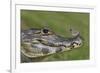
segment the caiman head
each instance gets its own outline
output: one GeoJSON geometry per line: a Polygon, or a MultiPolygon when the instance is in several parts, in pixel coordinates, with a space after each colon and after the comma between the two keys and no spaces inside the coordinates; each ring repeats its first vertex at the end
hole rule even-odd
{"type": "Polygon", "coordinates": [[[74,48],[80,47],[82,44],[82,40],[80,36],[80,33],[78,32],[73,31],[72,29],[70,30],[72,34],[72,37],[70,38],[65,38],[58,35],[49,29],[46,28],[42,29],[32,29],[34,28],[31,29],[22,31],[21,33],[21,37],[22,43],[21,41],[22,46],[21,44],[22,49],[21,50],[23,54],[29,57],[37,57],[46,55],[56,53],[59,51],[60,52],[66,51],[74,48]]]}

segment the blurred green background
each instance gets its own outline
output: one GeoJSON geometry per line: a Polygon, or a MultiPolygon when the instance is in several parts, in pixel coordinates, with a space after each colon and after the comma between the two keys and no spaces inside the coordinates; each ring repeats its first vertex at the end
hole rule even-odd
{"type": "Polygon", "coordinates": [[[43,11],[27,10],[21,10],[21,28],[22,30],[26,29],[35,28],[39,28],[48,27],[58,35],[63,36],[61,37],[66,37],[66,38],[71,36],[70,32],[69,31],[70,28],[73,28],[80,32],[81,36],[84,38],[84,42],[82,46],[80,48],[74,49],[73,50],[60,53],[58,53],[44,57],[38,58],[33,59],[33,63],[35,61],[39,62],[37,61],[57,61],[72,60],[85,60],[89,59],[89,49],[90,51],[89,46],[89,13],[85,13],[73,12],[63,12],[47,11],[43,11]]]}

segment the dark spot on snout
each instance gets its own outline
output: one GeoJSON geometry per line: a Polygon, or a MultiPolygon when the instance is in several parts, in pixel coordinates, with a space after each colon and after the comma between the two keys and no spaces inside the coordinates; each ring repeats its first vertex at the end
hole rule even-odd
{"type": "Polygon", "coordinates": [[[71,49],[75,47],[75,45],[73,44],[80,45],[78,43],[74,42],[72,42],[71,45],[71,49]]]}
{"type": "Polygon", "coordinates": [[[75,45],[80,46],[81,44],[82,43],[72,42],[71,44],[71,48],[75,48],[75,45]]]}

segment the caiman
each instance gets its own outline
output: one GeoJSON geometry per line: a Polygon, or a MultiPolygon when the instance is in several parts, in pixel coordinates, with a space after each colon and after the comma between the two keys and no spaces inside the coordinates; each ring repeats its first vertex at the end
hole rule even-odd
{"type": "Polygon", "coordinates": [[[73,36],[70,38],[65,38],[59,35],[58,35],[54,32],[49,29],[45,28],[41,29],[32,28],[27,30],[22,30],[21,33],[21,54],[22,54],[27,57],[30,58],[34,58],[48,55],[60,52],[71,50],[73,49],[81,46],[83,42],[79,32],[72,33],[74,32],[71,30],[69,31],[71,31],[73,36]]]}

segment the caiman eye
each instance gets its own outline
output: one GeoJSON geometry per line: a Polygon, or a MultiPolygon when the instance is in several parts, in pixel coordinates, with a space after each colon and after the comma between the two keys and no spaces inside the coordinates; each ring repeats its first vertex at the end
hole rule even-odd
{"type": "Polygon", "coordinates": [[[47,29],[43,29],[43,33],[48,33],[50,31],[47,29]]]}

